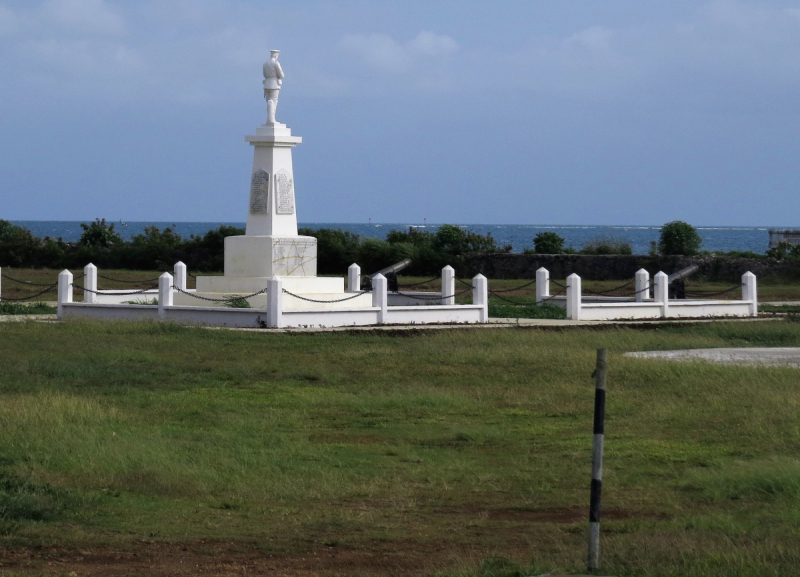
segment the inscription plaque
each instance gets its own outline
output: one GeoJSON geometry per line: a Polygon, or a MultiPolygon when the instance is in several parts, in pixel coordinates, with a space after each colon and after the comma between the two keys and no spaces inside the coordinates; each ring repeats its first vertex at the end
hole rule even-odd
{"type": "Polygon", "coordinates": [[[252,174],[250,196],[250,214],[269,214],[269,193],[270,175],[261,168],[252,174]]]}
{"type": "Polygon", "coordinates": [[[291,215],[295,213],[294,187],[292,175],[287,170],[283,169],[276,174],[276,214],[282,214],[291,215]]]}
{"type": "Polygon", "coordinates": [[[272,250],[272,273],[281,276],[316,276],[317,242],[313,239],[282,238],[275,239],[272,250]]]}

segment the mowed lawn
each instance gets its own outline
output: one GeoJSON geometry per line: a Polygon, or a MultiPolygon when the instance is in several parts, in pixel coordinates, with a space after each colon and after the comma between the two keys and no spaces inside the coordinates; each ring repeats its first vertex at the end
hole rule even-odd
{"type": "Polygon", "coordinates": [[[800,346],[800,322],[778,320],[618,329],[472,329],[439,331],[272,334],[135,323],[2,323],[0,333],[0,574],[95,575],[524,575],[584,572],[591,462],[595,348],[609,348],[609,365],[602,531],[602,575],[737,576],[796,575],[800,564],[800,369],[739,367],[622,358],[623,351],[726,346],[800,346]]]}

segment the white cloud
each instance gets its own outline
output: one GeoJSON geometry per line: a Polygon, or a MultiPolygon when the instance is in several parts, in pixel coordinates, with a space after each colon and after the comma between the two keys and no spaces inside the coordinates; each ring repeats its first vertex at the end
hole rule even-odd
{"type": "Polygon", "coordinates": [[[610,41],[613,34],[612,30],[599,26],[593,26],[572,35],[566,39],[566,43],[570,45],[576,45],[592,51],[609,51],[612,49],[610,41]]]}
{"type": "Polygon", "coordinates": [[[399,42],[390,36],[382,34],[358,35],[346,35],[339,44],[341,48],[373,69],[386,73],[399,75],[411,72],[424,63],[432,61],[440,61],[456,53],[459,48],[458,43],[449,36],[441,35],[426,31],[422,31],[413,39],[404,43],[399,42]]]}
{"type": "Polygon", "coordinates": [[[118,35],[125,32],[125,21],[119,12],[109,6],[102,0],[47,0],[42,7],[43,14],[50,21],[70,31],[81,33],[91,33],[105,35],[118,35]]]}
{"type": "Polygon", "coordinates": [[[420,57],[426,56],[436,58],[447,57],[457,52],[459,48],[458,43],[450,37],[445,35],[438,35],[428,31],[421,31],[417,37],[407,43],[407,47],[410,52],[420,57]]]}

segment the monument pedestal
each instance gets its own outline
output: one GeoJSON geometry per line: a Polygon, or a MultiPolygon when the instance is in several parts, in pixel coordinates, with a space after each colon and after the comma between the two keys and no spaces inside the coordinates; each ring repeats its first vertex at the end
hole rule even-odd
{"type": "Polygon", "coordinates": [[[224,251],[225,249],[224,266],[225,276],[237,277],[306,276],[316,276],[317,266],[317,239],[308,236],[278,237],[269,235],[259,236],[245,236],[226,237],[224,251]]]}
{"type": "MultiPolygon", "coordinates": [[[[292,148],[303,141],[300,137],[292,136],[289,128],[279,123],[261,125],[254,134],[245,138],[254,148],[246,235],[226,237],[224,249],[224,276],[197,276],[196,296],[212,299],[223,299],[252,294],[264,290],[271,276],[281,277],[285,291],[316,301],[332,301],[352,295],[345,293],[344,278],[317,278],[317,241],[314,237],[298,236],[292,160],[292,148]]],[[[286,293],[283,300],[284,308],[343,308],[372,306],[371,295],[365,294],[340,303],[306,301],[286,293]]],[[[175,304],[196,306],[200,302],[187,294],[176,293],[175,304]]],[[[253,308],[266,308],[266,292],[246,299],[253,308]]],[[[226,302],[204,301],[204,306],[225,306],[226,302]]]]}

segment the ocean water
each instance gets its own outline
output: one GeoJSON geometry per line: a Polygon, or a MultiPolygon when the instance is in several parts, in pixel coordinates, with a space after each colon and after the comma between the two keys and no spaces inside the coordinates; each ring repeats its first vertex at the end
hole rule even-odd
{"type": "MultiPolygon", "coordinates": [[[[514,253],[533,247],[533,239],[538,232],[552,231],[565,238],[567,245],[579,250],[588,242],[598,239],[609,239],[622,240],[630,243],[635,254],[648,254],[651,241],[658,241],[660,226],[529,225],[472,224],[460,226],[465,229],[484,235],[490,233],[500,246],[512,245],[514,253]]],[[[768,227],[711,227],[697,226],[698,231],[703,240],[702,250],[715,251],[751,251],[763,254],[768,247],[768,227]]],[[[244,222],[129,222],[124,225],[115,222],[115,229],[126,240],[143,232],[146,226],[155,226],[161,229],[169,227],[182,236],[201,235],[224,224],[244,228],[244,222]]],[[[390,230],[406,230],[410,227],[435,232],[439,225],[432,224],[423,225],[404,223],[300,223],[301,227],[343,229],[364,237],[384,238],[390,230]]],[[[12,221],[18,225],[27,228],[36,236],[59,238],[69,242],[78,240],[82,231],[79,221],[12,221]]]]}

